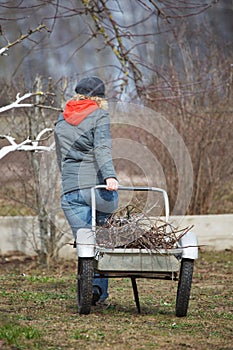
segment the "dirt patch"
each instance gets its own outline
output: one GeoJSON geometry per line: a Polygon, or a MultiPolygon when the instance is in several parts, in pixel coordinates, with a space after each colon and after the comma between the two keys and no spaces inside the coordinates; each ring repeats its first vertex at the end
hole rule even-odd
{"type": "Polygon", "coordinates": [[[80,317],[77,312],[76,297],[76,261],[59,261],[53,264],[48,268],[38,265],[37,260],[21,259],[1,263],[0,286],[1,310],[0,319],[0,349],[54,350],[63,349],[129,349],[204,349],[228,350],[232,349],[232,320],[233,316],[232,295],[232,283],[233,251],[227,251],[223,252],[200,252],[200,256],[195,266],[190,302],[187,317],[181,318],[175,317],[175,302],[177,286],[177,281],[170,281],[143,279],[138,279],[138,286],[142,313],[138,315],[133,299],[133,294],[130,280],[126,278],[110,279],[109,284],[110,299],[112,307],[104,310],[93,307],[90,315],[80,317]]]}

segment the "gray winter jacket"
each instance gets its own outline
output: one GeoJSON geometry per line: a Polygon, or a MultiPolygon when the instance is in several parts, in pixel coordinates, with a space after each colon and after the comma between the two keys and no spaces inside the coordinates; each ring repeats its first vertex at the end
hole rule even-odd
{"type": "Polygon", "coordinates": [[[56,150],[58,165],[61,171],[62,177],[62,194],[78,189],[92,187],[98,184],[105,184],[105,179],[116,176],[112,160],[111,149],[110,119],[108,112],[98,108],[97,104],[93,101],[87,100],[75,101],[71,100],[67,104],[63,114],[60,115],[55,128],[55,136],[56,150]]]}

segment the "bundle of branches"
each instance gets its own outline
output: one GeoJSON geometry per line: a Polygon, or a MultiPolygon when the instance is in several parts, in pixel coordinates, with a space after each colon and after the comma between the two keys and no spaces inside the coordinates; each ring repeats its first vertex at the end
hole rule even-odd
{"type": "Polygon", "coordinates": [[[192,227],[187,227],[183,229],[178,229],[158,218],[150,218],[144,213],[138,213],[136,208],[127,206],[124,210],[120,210],[114,213],[104,227],[98,227],[96,231],[96,242],[99,247],[112,248],[129,248],[153,250],[164,249],[169,249],[176,248],[179,239],[187,233],[192,227]]]}

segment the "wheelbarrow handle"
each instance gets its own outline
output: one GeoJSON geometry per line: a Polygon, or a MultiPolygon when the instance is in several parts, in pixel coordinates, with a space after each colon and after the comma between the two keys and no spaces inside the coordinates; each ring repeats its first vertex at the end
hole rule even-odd
{"type": "MultiPolygon", "coordinates": [[[[138,186],[134,187],[135,186],[130,187],[126,186],[120,186],[119,185],[118,190],[135,191],[153,191],[158,192],[163,194],[164,203],[165,207],[165,220],[167,224],[169,220],[169,201],[167,193],[164,189],[159,188],[155,187],[142,187],[138,186]]],[[[95,190],[98,189],[106,189],[107,186],[105,185],[97,185],[91,188],[92,206],[92,230],[95,231],[96,225],[96,205],[95,190]]]]}

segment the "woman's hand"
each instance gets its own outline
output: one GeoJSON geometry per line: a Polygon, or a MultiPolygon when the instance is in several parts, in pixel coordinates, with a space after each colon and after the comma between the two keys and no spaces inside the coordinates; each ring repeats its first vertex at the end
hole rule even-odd
{"type": "Polygon", "coordinates": [[[114,178],[107,178],[106,181],[106,189],[110,191],[116,191],[118,188],[118,181],[114,178]]]}

